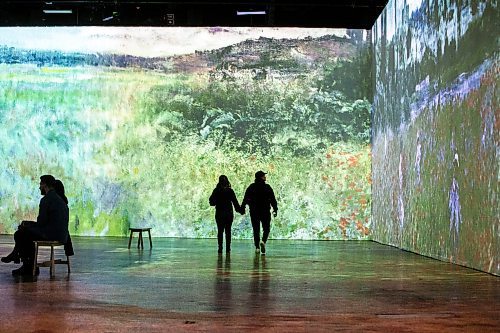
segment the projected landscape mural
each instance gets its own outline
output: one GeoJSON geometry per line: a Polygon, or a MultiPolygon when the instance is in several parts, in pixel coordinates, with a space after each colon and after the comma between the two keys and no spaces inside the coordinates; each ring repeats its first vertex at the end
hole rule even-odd
{"type": "MultiPolygon", "coordinates": [[[[228,176],[239,199],[259,168],[268,172],[268,181],[275,189],[280,210],[272,225],[272,238],[323,239],[365,239],[370,237],[371,181],[370,112],[372,96],[371,55],[368,32],[359,30],[310,29],[186,28],[121,28],[117,27],[31,28],[0,28],[0,233],[13,233],[20,220],[36,218],[39,199],[38,176],[50,172],[65,183],[70,203],[70,230],[71,234],[104,236],[125,235],[130,225],[151,225],[155,236],[212,237],[216,234],[213,208],[208,205],[208,198],[221,173],[228,176]]],[[[239,238],[251,238],[250,216],[238,216],[233,223],[233,235],[239,238]]]]}
{"type": "Polygon", "coordinates": [[[432,0],[428,1],[390,1],[373,29],[376,89],[374,101],[373,176],[373,235],[376,240],[438,258],[499,274],[500,234],[498,187],[499,183],[499,146],[500,120],[498,85],[499,70],[498,33],[499,16],[496,1],[454,1],[432,0]]]}

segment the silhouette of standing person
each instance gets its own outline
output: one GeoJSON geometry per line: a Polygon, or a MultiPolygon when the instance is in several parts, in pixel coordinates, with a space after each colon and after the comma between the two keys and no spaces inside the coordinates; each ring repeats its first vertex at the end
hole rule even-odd
{"type": "Polygon", "coordinates": [[[262,171],[255,172],[255,182],[250,185],[247,189],[241,206],[242,213],[244,213],[246,205],[249,205],[250,209],[250,214],[253,231],[254,243],[256,249],[256,253],[260,252],[264,256],[266,252],[266,244],[270,231],[270,226],[271,216],[270,209],[272,206],[274,218],[277,216],[278,207],[274,192],[270,185],[266,184],[266,173],[262,171]],[[260,224],[262,224],[263,233],[261,241],[260,237],[260,224]]]}
{"type": "Polygon", "coordinates": [[[217,236],[218,242],[218,253],[222,253],[223,245],[223,234],[226,233],[226,253],[230,254],[231,248],[231,228],[234,217],[233,208],[239,213],[241,209],[235,194],[228,179],[224,174],[219,177],[219,182],[209,198],[209,202],[211,206],[215,206],[216,210],[215,214],[215,218],[217,225],[218,232],[217,236]]]}

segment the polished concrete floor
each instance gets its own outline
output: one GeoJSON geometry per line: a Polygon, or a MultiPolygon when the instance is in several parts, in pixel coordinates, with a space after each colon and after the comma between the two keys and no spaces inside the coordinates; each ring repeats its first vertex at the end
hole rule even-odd
{"type": "MultiPolygon", "coordinates": [[[[231,256],[216,254],[215,240],[154,238],[152,251],[146,240],[144,251],[133,247],[128,250],[128,238],[96,238],[74,237],[75,255],[72,259],[72,272],[68,276],[65,266],[58,266],[54,278],[50,278],[48,268],[42,268],[38,279],[12,277],[11,270],[19,265],[0,263],[0,332],[296,332],[500,332],[500,278],[495,276],[420,256],[373,242],[313,241],[269,240],[267,256],[254,255],[250,240],[234,241],[231,256]]],[[[12,248],[12,236],[0,236],[0,255],[4,256],[12,248]]]]}

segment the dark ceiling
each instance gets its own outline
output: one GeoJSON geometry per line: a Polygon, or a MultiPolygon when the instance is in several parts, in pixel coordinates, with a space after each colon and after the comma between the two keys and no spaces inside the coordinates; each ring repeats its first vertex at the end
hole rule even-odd
{"type": "Polygon", "coordinates": [[[0,26],[251,26],[274,27],[321,27],[370,29],[388,1],[386,0],[257,0],[250,1],[234,0],[218,1],[214,0],[182,1],[122,0],[52,0],[0,0],[0,26]],[[266,13],[258,15],[237,15],[237,11],[260,11],[266,13]],[[50,13],[55,10],[67,13],[50,13]]]}

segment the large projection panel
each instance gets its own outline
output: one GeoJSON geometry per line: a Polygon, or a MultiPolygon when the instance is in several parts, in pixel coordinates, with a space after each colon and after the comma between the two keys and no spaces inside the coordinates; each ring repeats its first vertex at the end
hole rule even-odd
{"type": "MultiPolygon", "coordinates": [[[[271,237],[307,239],[367,239],[370,234],[370,156],[371,58],[367,31],[332,29],[194,28],[127,28],[113,27],[21,28],[0,28],[0,151],[3,157],[0,161],[0,233],[12,233],[21,219],[35,219],[39,199],[38,176],[51,172],[66,184],[70,205],[72,233],[80,235],[125,235],[130,225],[152,225],[155,236],[214,237],[216,231],[213,208],[208,205],[208,198],[221,173],[228,176],[240,201],[258,169],[269,171],[268,180],[276,192],[280,209],[278,217],[273,220],[271,237]]],[[[233,223],[233,237],[251,238],[250,216],[238,216],[233,223]]]]}
{"type": "Polygon", "coordinates": [[[376,91],[374,99],[373,140],[373,239],[423,254],[496,274],[500,274],[499,253],[500,249],[499,204],[499,113],[498,75],[499,71],[498,32],[499,15],[496,1],[464,1],[433,0],[429,1],[390,1],[373,28],[376,91]]]}

